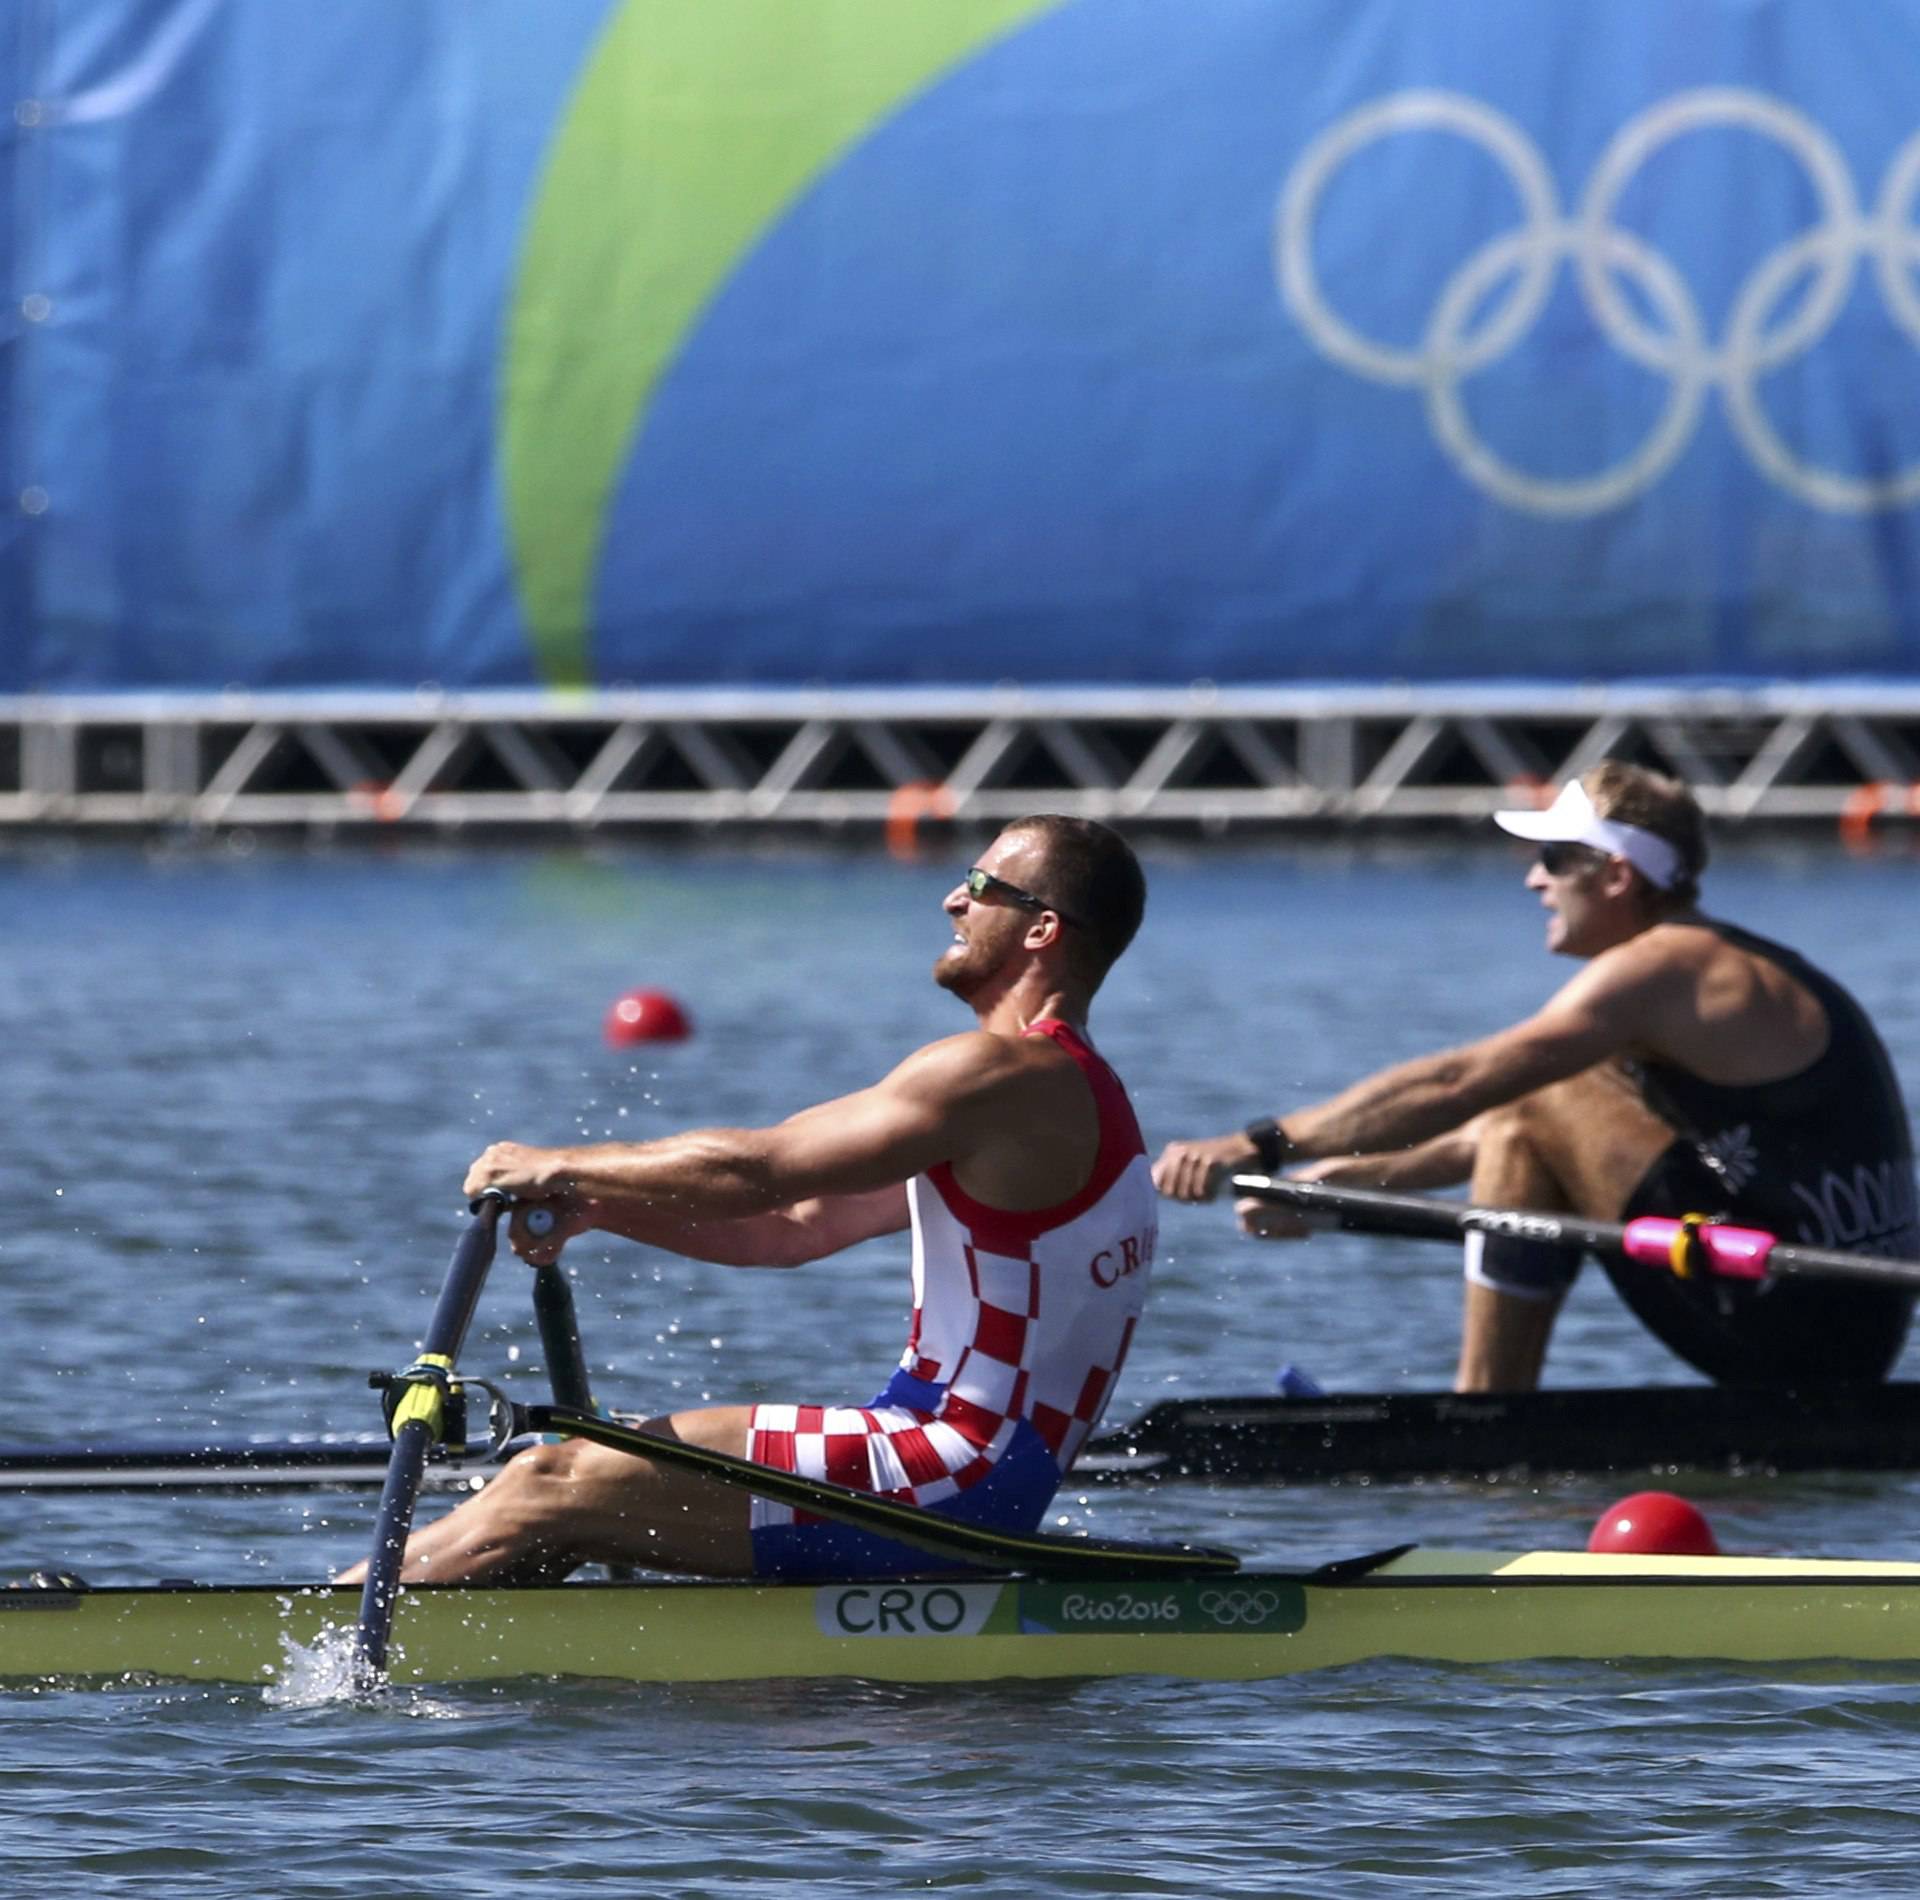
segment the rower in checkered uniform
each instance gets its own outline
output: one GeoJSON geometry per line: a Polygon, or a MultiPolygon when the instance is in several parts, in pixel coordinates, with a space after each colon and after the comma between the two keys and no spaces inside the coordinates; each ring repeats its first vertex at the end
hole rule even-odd
{"type": "MultiPolygon", "coordinates": [[[[753,1409],[749,1455],[757,1461],[1009,1529],[1033,1529],[1108,1402],[1144,1305],[1157,1227],[1156,1200],[1140,1131],[1120,1080],[1084,1039],[1064,1022],[1043,1019],[1024,1033],[1051,1038],[1084,1073],[1100,1115],[1100,1147],[1093,1173],[1080,1191],[1056,1207],[1011,1214],[968,1196],[949,1165],[936,1166],[908,1183],[914,1244],[912,1330],[898,1371],[869,1407],[762,1404],[753,1409]]],[[[778,1574],[874,1574],[925,1566],[901,1545],[755,1498],[750,1521],[763,1569],[778,1574]]]]}
{"type": "MultiPolygon", "coordinates": [[[[468,1197],[494,1187],[516,1198],[510,1238],[526,1259],[550,1261],[573,1235],[597,1229],[735,1268],[795,1267],[882,1235],[912,1233],[913,1313],[903,1362],[872,1404],[718,1405],[651,1418],[643,1430],[911,1501],[931,1511],[1010,1532],[1034,1528],[1109,1400],[1142,1311],[1156,1238],[1155,1199],[1141,1136],[1123,1086],[1092,1044],[1086,1023],[1093,994],[1137,930],[1145,907],[1145,878],[1125,841],[1093,821],[1044,814],[1010,824],[942,901],[953,935],[933,967],[936,984],[972,1009],[976,1028],[925,1045],[868,1088],[756,1129],[706,1128],[648,1143],[544,1148],[506,1141],[487,1148],[467,1174],[468,1197]],[[552,1217],[529,1231],[532,1206],[552,1217]]],[[[521,1452],[488,1487],[409,1539],[402,1580],[456,1582],[557,1579],[588,1560],[719,1575],[868,1576],[926,1571],[927,1559],[902,1545],[773,1507],[647,1458],[574,1439],[521,1452]]]]}

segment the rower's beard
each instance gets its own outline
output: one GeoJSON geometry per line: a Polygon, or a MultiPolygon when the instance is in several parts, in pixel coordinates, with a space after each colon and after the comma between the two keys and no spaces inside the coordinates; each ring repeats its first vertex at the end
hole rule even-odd
{"type": "Polygon", "coordinates": [[[978,941],[969,941],[952,947],[937,958],[932,971],[933,979],[938,986],[971,1005],[990,988],[1000,973],[1005,961],[1004,955],[996,958],[988,946],[978,941]]]}
{"type": "Polygon", "coordinates": [[[949,951],[937,959],[932,971],[933,981],[940,987],[964,1002],[970,1002],[987,981],[986,973],[970,965],[966,953],[957,956],[949,951]]]}

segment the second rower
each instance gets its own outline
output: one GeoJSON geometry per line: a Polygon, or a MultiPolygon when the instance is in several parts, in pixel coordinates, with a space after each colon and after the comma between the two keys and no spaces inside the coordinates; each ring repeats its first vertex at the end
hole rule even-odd
{"type": "MultiPolygon", "coordinates": [[[[1501,828],[1540,847],[1525,881],[1549,914],[1547,948],[1585,964],[1535,1015],[1482,1040],[1378,1072],[1322,1104],[1256,1120],[1244,1132],[1169,1144],[1153,1171],[1162,1193],[1187,1201],[1210,1198],[1228,1174],[1310,1162],[1309,1179],[1412,1191],[1468,1180],[1475,1203],[1572,1212],[1615,1222],[1643,1215],[1722,1214],[1808,1245],[1901,1256],[1919,1251],[1910,1124],[1888,1057],[1864,1010],[1837,982],[1793,951],[1700,912],[1696,899],[1708,852],[1700,806],[1679,781],[1613,760],[1568,783],[1549,810],[1498,813],[1501,828]]],[[[1617,1292],[1654,1335],[1700,1371],[1725,1384],[1828,1385],[1886,1378],[1905,1338],[1915,1296],[1899,1289],[1802,1280],[1756,1285],[1681,1279],[1634,1264],[1606,1263],[1617,1292]]],[[[1530,1390],[1537,1385],[1554,1319],[1580,1263],[1578,1254],[1505,1235],[1469,1238],[1458,1391],[1530,1390]]],[[[1300,1238],[1297,1218],[1250,1201],[1239,1210],[1249,1233],[1300,1238]]]]}

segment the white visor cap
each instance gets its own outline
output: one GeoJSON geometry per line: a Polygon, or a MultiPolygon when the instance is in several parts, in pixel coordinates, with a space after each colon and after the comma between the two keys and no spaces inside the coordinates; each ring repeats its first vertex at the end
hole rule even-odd
{"type": "Polygon", "coordinates": [[[1536,842],[1561,842],[1581,844],[1625,859],[1662,890],[1672,889],[1681,872],[1681,854],[1670,842],[1643,828],[1600,817],[1578,779],[1567,782],[1551,806],[1542,811],[1496,811],[1494,822],[1511,835],[1536,842]]]}

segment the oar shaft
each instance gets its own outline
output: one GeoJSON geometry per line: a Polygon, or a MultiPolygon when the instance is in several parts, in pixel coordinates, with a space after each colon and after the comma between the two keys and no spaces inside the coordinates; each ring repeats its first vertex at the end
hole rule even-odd
{"type": "MultiPolygon", "coordinates": [[[[18,1491],[275,1489],[377,1485],[390,1462],[391,1440],[384,1437],[361,1441],[117,1442],[47,1446],[0,1446],[0,1493],[18,1491]]],[[[484,1465],[479,1460],[448,1464],[449,1480],[468,1487],[484,1465]]]]}
{"type": "Polygon", "coordinates": [[[1780,1276],[1841,1277],[1874,1284],[1920,1289],[1920,1261],[1840,1252],[1776,1243],[1768,1256],[1768,1272],[1780,1276]]]}
{"type": "Polygon", "coordinates": [[[377,1514],[375,1535],[364,1582],[354,1647],[355,1670],[368,1682],[384,1674],[404,1555],[426,1460],[434,1438],[428,1423],[415,1419],[401,1426],[395,1436],[377,1514]]]}
{"type": "MultiPolygon", "coordinates": [[[[557,1260],[541,1265],[534,1270],[533,1304],[547,1366],[549,1383],[555,1404],[585,1413],[596,1413],[599,1409],[594,1400],[571,1285],[557,1260]]],[[[606,1565],[608,1577],[618,1581],[633,1575],[632,1568],[622,1563],[606,1565]]],[[[530,1211],[529,1227],[544,1210],[537,1208],[530,1211]]]]}
{"type": "Polygon", "coordinates": [[[1659,1217],[1642,1217],[1623,1225],[1571,1214],[1464,1204],[1441,1199],[1244,1174],[1233,1179],[1236,1192],[1292,1210],[1311,1222],[1350,1231],[1439,1240],[1455,1239],[1474,1232],[1510,1236],[1542,1244],[1604,1253],[1686,1273],[1697,1263],[1720,1276],[1755,1280],[1776,1277],[1842,1278],[1869,1283],[1920,1289],[1920,1262],[1789,1244],[1764,1231],[1727,1224],[1697,1224],[1659,1217]]]}
{"type": "Polygon", "coordinates": [[[595,1409],[571,1285],[557,1261],[534,1269],[533,1303],[554,1402],[588,1412],[595,1409]]]}
{"type": "Polygon", "coordinates": [[[1440,1199],[1256,1175],[1239,1175],[1232,1181],[1235,1192],[1288,1208],[1313,1223],[1348,1231],[1437,1240],[1457,1239],[1471,1232],[1497,1233],[1568,1248],[1622,1251],[1626,1229],[1617,1224],[1594,1221],[1576,1215],[1474,1206],[1440,1199]]]}
{"type": "Polygon", "coordinates": [[[422,1347],[422,1358],[456,1360],[462,1347],[495,1255],[498,1218],[507,1204],[506,1197],[491,1189],[477,1198],[470,1221],[457,1242],[422,1347]]]}
{"type": "Polygon", "coordinates": [[[365,1578],[354,1649],[356,1667],[363,1680],[374,1681],[384,1673],[402,1566],[427,1454],[442,1435],[445,1385],[467,1332],[494,1256],[498,1218],[507,1199],[491,1189],[474,1203],[473,1216],[457,1243],[418,1360],[401,1377],[405,1383],[394,1412],[394,1440],[365,1578]]]}

